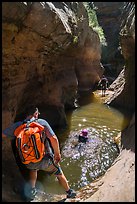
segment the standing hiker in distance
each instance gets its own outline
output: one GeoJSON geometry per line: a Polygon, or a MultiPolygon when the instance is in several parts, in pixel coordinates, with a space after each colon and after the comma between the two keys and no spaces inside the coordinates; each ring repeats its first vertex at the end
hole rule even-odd
{"type": "Polygon", "coordinates": [[[101,88],[102,93],[102,97],[105,97],[105,94],[109,84],[108,85],[108,81],[107,78],[103,75],[102,79],[99,81],[98,86],[102,87],[101,88]]]}

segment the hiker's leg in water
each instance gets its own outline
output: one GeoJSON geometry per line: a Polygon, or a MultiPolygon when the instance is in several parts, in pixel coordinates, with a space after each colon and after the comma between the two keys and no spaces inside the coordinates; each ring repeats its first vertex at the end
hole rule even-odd
{"type": "Polygon", "coordinates": [[[29,181],[32,188],[35,188],[37,177],[37,170],[30,170],[30,171],[29,177],[30,175],[29,179],[31,179],[29,181]]]}
{"type": "Polygon", "coordinates": [[[70,188],[68,184],[68,182],[63,172],[61,173],[63,174],[56,175],[58,180],[61,185],[65,190],[66,191],[68,191],[70,188]]]}
{"type": "Polygon", "coordinates": [[[104,88],[102,91],[102,95],[104,98],[104,88]]]}
{"type": "Polygon", "coordinates": [[[105,98],[105,87],[103,90],[103,95],[105,98]]]}
{"type": "Polygon", "coordinates": [[[103,98],[103,89],[101,89],[102,95],[103,98]]]}
{"type": "Polygon", "coordinates": [[[69,187],[68,182],[64,174],[63,175],[63,171],[62,174],[60,174],[56,175],[59,181],[59,182],[61,185],[65,190],[67,194],[67,198],[75,198],[76,196],[76,192],[72,189],[69,187]]]}

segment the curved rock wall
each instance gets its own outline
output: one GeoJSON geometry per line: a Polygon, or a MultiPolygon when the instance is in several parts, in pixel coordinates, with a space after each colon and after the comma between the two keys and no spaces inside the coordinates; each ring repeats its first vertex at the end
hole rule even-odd
{"type": "Polygon", "coordinates": [[[49,122],[53,125],[61,126],[66,124],[66,122],[64,107],[74,107],[74,103],[78,88],[92,88],[102,74],[103,71],[100,65],[100,44],[98,35],[93,30],[89,28],[88,23],[87,13],[82,3],[80,2],[2,2],[2,47],[3,51],[2,84],[2,91],[3,129],[12,122],[28,108],[37,106],[44,111],[42,117],[46,117],[49,122]]]}
{"type": "MultiPolygon", "coordinates": [[[[3,22],[2,29],[3,32],[2,37],[3,58],[2,81],[2,127],[4,128],[15,120],[16,114],[20,114],[29,107],[38,105],[50,114],[56,115],[56,123],[63,124],[65,120],[64,105],[68,105],[73,106],[76,92],[78,88],[91,88],[94,83],[102,73],[99,62],[100,58],[100,49],[98,36],[94,32],[89,30],[87,21],[85,20],[87,15],[81,3],[71,2],[66,3],[60,2],[49,2],[43,3],[37,2],[33,3],[29,2],[4,2],[2,4],[2,18],[3,22]]],[[[23,201],[12,189],[23,179],[21,178],[11,150],[9,140],[5,139],[2,144],[3,156],[2,160],[3,164],[2,181],[2,193],[3,201],[12,202],[23,201]]],[[[122,35],[124,47],[123,52],[127,61],[126,72],[126,80],[125,89],[114,102],[118,105],[122,105],[130,108],[134,107],[134,103],[128,104],[129,101],[133,99],[134,86],[131,86],[132,79],[134,82],[134,66],[130,67],[134,55],[133,53],[135,36],[134,29],[134,19],[131,14],[127,21],[127,23],[133,22],[128,27],[130,34],[125,32],[127,28],[122,35]],[[132,53],[127,52],[131,46],[132,53]],[[124,93],[127,100],[123,100],[124,93]],[[128,42],[126,45],[126,38],[128,42]]],[[[134,144],[134,140],[125,140],[122,136],[124,147],[130,148],[134,144]]],[[[134,131],[134,117],[131,123],[125,134],[129,134],[130,128],[134,131]]],[[[110,189],[110,181],[109,186],[110,189]]]]}
{"type": "MultiPolygon", "coordinates": [[[[23,117],[23,112],[34,106],[39,108],[42,117],[47,119],[51,126],[61,126],[66,125],[65,107],[74,107],[74,104],[78,89],[85,88],[87,89],[92,88],[99,79],[103,71],[100,65],[100,44],[98,35],[93,30],[89,28],[88,24],[87,13],[82,3],[78,2],[7,2],[3,2],[2,5],[2,130],[21,116],[23,117]]],[[[12,153],[10,141],[7,137],[3,142],[2,146],[3,150],[2,159],[3,165],[2,186],[2,199],[6,202],[12,202],[23,201],[13,190],[18,184],[23,182],[19,170],[12,153]]]]}
{"type": "Polygon", "coordinates": [[[121,41],[122,51],[126,62],[125,67],[121,72],[118,77],[113,83],[110,87],[114,90],[114,94],[110,101],[111,101],[110,105],[117,106],[117,108],[121,107],[126,110],[126,109],[130,110],[133,114],[128,126],[121,132],[121,140],[122,150],[120,154],[113,165],[101,180],[102,184],[97,192],[92,195],[89,199],[85,200],[85,202],[135,202],[135,112],[134,114],[135,108],[135,2],[127,2],[123,14],[123,20],[121,34],[120,32],[121,37],[121,41]]]}
{"type": "Polygon", "coordinates": [[[122,50],[123,55],[125,59],[125,66],[124,77],[125,79],[123,83],[125,83],[124,86],[123,90],[122,90],[119,95],[119,91],[116,91],[117,93],[110,104],[111,105],[124,108],[134,112],[135,108],[135,4],[130,2],[131,3],[127,3],[127,7],[125,7],[125,9],[123,13],[123,15],[125,18],[122,25],[123,27],[120,33],[120,39],[122,50]]]}
{"type": "Polygon", "coordinates": [[[122,69],[122,65],[124,64],[124,60],[122,55],[121,52],[119,42],[120,42],[119,35],[121,28],[121,22],[123,18],[122,15],[123,8],[126,2],[94,2],[95,7],[97,8],[96,11],[99,24],[103,29],[105,36],[107,44],[106,46],[102,46],[102,61],[103,65],[105,68],[105,74],[112,77],[117,77],[120,72],[122,69]]]}

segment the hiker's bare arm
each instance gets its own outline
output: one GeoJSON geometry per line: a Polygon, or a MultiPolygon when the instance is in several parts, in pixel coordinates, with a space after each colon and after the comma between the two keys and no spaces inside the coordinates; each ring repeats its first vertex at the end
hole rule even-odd
{"type": "Polygon", "coordinates": [[[50,137],[51,144],[53,148],[54,152],[54,159],[57,164],[61,159],[61,155],[60,152],[59,143],[57,138],[55,134],[54,136],[50,137]]]}
{"type": "Polygon", "coordinates": [[[98,83],[98,87],[100,85],[101,81],[101,79],[98,83]]]}

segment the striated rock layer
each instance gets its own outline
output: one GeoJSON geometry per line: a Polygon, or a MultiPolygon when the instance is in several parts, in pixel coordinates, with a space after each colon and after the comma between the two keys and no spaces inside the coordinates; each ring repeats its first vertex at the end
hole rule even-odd
{"type": "Polygon", "coordinates": [[[74,107],[74,103],[77,95],[77,90],[82,89],[93,89],[94,85],[99,79],[103,71],[100,62],[100,44],[98,35],[88,26],[87,12],[81,2],[2,2],[2,49],[3,53],[2,66],[2,109],[3,117],[2,124],[4,128],[20,116],[28,108],[38,106],[43,113],[41,116],[47,118],[51,125],[56,126],[61,126],[66,125],[67,121],[66,120],[64,107],[67,108],[74,107]]]}

